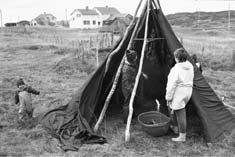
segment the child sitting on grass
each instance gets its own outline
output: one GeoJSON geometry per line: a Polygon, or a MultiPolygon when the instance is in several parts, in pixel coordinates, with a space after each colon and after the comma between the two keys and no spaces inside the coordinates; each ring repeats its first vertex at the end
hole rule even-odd
{"type": "Polygon", "coordinates": [[[32,88],[32,87],[25,84],[22,78],[20,78],[17,82],[17,88],[18,88],[16,92],[15,93],[15,104],[19,104],[19,119],[23,121],[25,121],[31,119],[33,116],[33,111],[32,102],[31,93],[39,96],[40,92],[32,88]]]}

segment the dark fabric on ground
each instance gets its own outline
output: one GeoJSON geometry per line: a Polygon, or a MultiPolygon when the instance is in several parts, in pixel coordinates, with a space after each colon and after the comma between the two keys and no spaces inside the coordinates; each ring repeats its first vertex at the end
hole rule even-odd
{"type": "MultiPolygon", "coordinates": [[[[82,143],[103,143],[107,141],[102,137],[94,135],[90,124],[94,122],[100,114],[106,98],[109,92],[115,77],[116,72],[128,45],[134,27],[132,25],[127,37],[121,46],[119,51],[114,54],[108,67],[107,73],[105,73],[105,69],[106,59],[103,63],[90,77],[80,90],[75,94],[70,102],[66,105],[50,111],[43,116],[40,123],[45,127],[52,136],[60,140],[61,143],[64,150],[78,150],[82,143]]],[[[148,102],[152,102],[156,99],[160,100],[161,106],[160,111],[168,115],[168,111],[164,97],[166,90],[167,76],[171,67],[174,65],[173,52],[178,48],[182,47],[166,19],[161,10],[151,11],[149,23],[149,29],[148,36],[159,38],[165,38],[162,40],[158,40],[151,46],[154,50],[151,55],[156,59],[152,59],[145,56],[143,67],[143,72],[148,75],[148,79],[144,81],[144,100],[143,104],[147,104],[148,102]]],[[[214,142],[218,141],[225,131],[231,131],[235,124],[235,119],[231,113],[226,108],[206,81],[194,63],[195,70],[195,74],[193,92],[191,101],[190,101],[193,106],[187,105],[186,110],[194,106],[196,115],[199,116],[202,123],[204,136],[207,142],[214,142]]],[[[139,40],[134,43],[133,49],[136,50],[139,57],[141,52],[143,41],[139,40]]],[[[120,93],[116,91],[108,108],[113,108],[113,100],[123,102],[123,98],[116,96],[120,93]]],[[[143,38],[144,25],[141,25],[137,32],[137,38],[143,38]]],[[[140,17],[142,21],[145,20],[146,13],[140,17]]],[[[153,105],[153,110],[157,109],[153,105]]],[[[115,49],[120,42],[113,48],[115,49]]],[[[124,105],[119,103],[115,104],[124,105]]]]}

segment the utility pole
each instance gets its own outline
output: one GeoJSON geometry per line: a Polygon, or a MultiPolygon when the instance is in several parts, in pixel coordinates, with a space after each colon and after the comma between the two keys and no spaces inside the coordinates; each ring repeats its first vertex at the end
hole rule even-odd
{"type": "Polygon", "coordinates": [[[0,8],[0,13],[1,23],[1,27],[3,27],[3,23],[2,16],[2,10],[0,8]]]}
{"type": "Polygon", "coordinates": [[[231,13],[230,6],[230,2],[229,0],[228,9],[228,31],[230,31],[230,27],[231,13]]]}
{"type": "Polygon", "coordinates": [[[200,13],[198,9],[198,3],[197,3],[198,1],[199,0],[195,0],[197,4],[197,9],[196,7],[197,17],[197,26],[199,29],[200,25],[200,13]]]}
{"type": "Polygon", "coordinates": [[[65,14],[66,22],[68,22],[67,13],[67,9],[65,9],[65,14]]]}
{"type": "Polygon", "coordinates": [[[66,20],[64,24],[66,24],[63,26],[68,27],[69,24],[67,14],[67,9],[65,9],[65,16],[66,20]]]}
{"type": "Polygon", "coordinates": [[[198,17],[197,22],[199,28],[200,26],[200,11],[196,11],[198,12],[198,17]]]}

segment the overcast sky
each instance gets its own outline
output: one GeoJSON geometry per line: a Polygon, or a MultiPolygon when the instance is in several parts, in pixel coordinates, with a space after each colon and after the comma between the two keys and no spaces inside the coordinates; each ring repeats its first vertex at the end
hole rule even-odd
{"type": "MultiPolygon", "coordinates": [[[[105,6],[116,7],[120,12],[133,14],[140,0],[0,0],[0,8],[3,14],[3,23],[10,22],[15,22],[21,20],[30,20],[34,18],[38,15],[44,12],[51,13],[55,16],[60,20],[65,18],[65,10],[67,10],[68,16],[74,9],[81,8],[85,8],[85,6],[89,6],[90,9],[96,6],[105,6]]],[[[198,10],[201,11],[215,11],[228,10],[229,6],[231,10],[235,10],[235,0],[226,1],[218,0],[197,0],[199,1],[193,0],[160,0],[162,7],[162,9],[165,14],[169,14],[179,12],[194,12],[198,10]]]]}

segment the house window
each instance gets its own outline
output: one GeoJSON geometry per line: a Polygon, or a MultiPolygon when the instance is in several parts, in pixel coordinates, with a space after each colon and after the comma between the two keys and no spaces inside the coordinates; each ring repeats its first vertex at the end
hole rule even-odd
{"type": "Polygon", "coordinates": [[[90,21],[88,20],[84,20],[83,23],[85,25],[90,25],[90,21]]]}
{"type": "Polygon", "coordinates": [[[100,22],[98,22],[98,25],[100,25],[100,22]]]}
{"type": "Polygon", "coordinates": [[[96,21],[94,19],[93,21],[93,25],[96,25],[96,21]]]}

